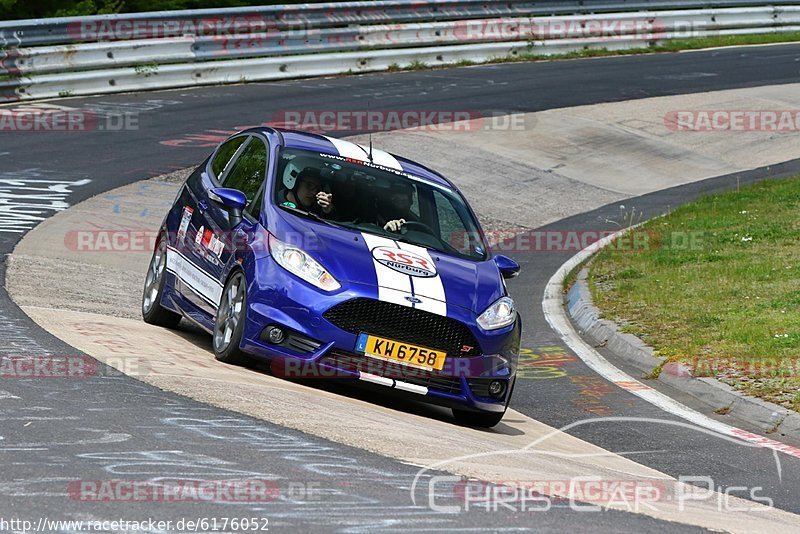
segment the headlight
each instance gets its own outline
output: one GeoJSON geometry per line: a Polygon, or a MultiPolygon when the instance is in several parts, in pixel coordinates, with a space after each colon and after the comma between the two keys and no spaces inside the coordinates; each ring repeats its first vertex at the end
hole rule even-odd
{"type": "Polygon", "coordinates": [[[272,255],[276,262],[288,271],[315,286],[326,291],[334,291],[341,288],[341,284],[315,260],[304,251],[296,247],[282,242],[270,234],[269,239],[269,247],[272,255]]]}
{"type": "Polygon", "coordinates": [[[489,306],[477,319],[478,324],[485,330],[492,330],[501,328],[512,324],[516,318],[516,312],[513,300],[508,297],[502,297],[489,306]]]}

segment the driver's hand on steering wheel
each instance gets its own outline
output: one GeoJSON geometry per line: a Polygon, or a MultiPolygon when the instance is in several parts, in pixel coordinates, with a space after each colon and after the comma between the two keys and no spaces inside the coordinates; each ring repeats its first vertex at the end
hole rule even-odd
{"type": "Polygon", "coordinates": [[[398,219],[387,222],[384,226],[384,230],[397,233],[401,230],[402,226],[406,224],[405,219],[398,219]]]}

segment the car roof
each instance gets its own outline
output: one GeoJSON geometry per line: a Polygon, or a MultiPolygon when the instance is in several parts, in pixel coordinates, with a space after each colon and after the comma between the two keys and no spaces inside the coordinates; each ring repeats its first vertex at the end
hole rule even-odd
{"type": "MultiPolygon", "coordinates": [[[[262,132],[273,130],[281,134],[285,146],[289,148],[295,148],[315,151],[328,154],[354,158],[365,160],[369,148],[347,141],[313,133],[281,128],[260,128],[262,132]]],[[[401,157],[373,147],[373,162],[386,167],[394,168],[444,187],[451,189],[456,189],[453,183],[442,175],[423,165],[407,158],[401,157]]]]}

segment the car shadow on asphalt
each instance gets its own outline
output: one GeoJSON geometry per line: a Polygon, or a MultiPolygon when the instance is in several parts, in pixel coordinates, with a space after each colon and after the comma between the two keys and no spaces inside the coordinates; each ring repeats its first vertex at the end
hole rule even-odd
{"type": "MultiPolygon", "coordinates": [[[[407,394],[395,391],[383,386],[374,385],[351,379],[338,378],[332,379],[306,378],[300,379],[277,376],[273,371],[269,360],[251,356],[241,368],[241,372],[251,372],[272,377],[277,380],[284,380],[314,390],[324,391],[352,399],[369,403],[396,411],[445,422],[457,426],[450,409],[408,398],[407,394]]],[[[212,353],[211,336],[194,323],[184,319],[172,332],[209,354],[212,353]]],[[[490,429],[473,427],[474,430],[505,435],[521,435],[525,433],[507,423],[518,423],[522,421],[508,413],[501,423],[490,429]]]]}

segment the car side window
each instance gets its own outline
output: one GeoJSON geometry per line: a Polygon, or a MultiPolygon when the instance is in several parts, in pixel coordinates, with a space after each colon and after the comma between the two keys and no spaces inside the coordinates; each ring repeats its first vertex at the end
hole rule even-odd
{"type": "Polygon", "coordinates": [[[449,199],[438,191],[434,191],[433,196],[438,219],[439,231],[439,238],[443,241],[448,243],[458,251],[465,254],[475,254],[477,246],[482,248],[478,235],[477,230],[465,227],[464,221],[449,199]]]}
{"type": "Polygon", "coordinates": [[[253,201],[265,178],[268,160],[267,149],[263,141],[257,137],[253,137],[251,142],[244,150],[235,162],[222,183],[223,187],[243,191],[249,203],[253,201]]]}
{"type": "Polygon", "coordinates": [[[464,229],[463,223],[452,205],[447,198],[437,191],[434,191],[434,196],[440,229],[440,238],[449,242],[453,239],[454,234],[463,233],[464,229]]]}
{"type": "Polygon", "coordinates": [[[240,136],[238,137],[227,141],[221,145],[211,164],[211,168],[215,178],[220,179],[229,163],[239,147],[244,143],[248,136],[240,136]]]}

